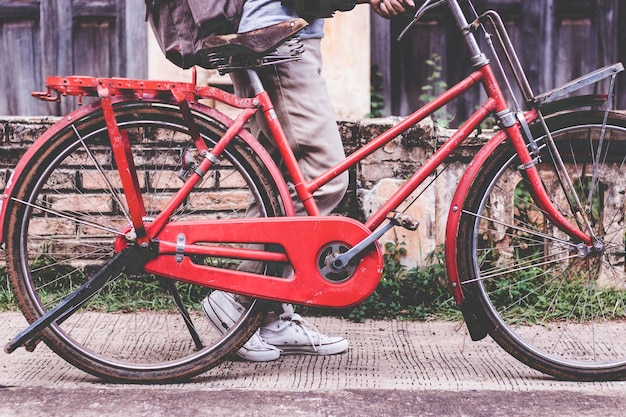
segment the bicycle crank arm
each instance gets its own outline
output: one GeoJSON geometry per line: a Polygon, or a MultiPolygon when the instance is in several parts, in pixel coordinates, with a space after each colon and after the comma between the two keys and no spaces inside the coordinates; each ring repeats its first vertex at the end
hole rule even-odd
{"type": "Polygon", "coordinates": [[[412,231],[414,231],[419,227],[419,222],[413,219],[410,215],[394,211],[386,218],[390,221],[382,227],[378,229],[371,235],[346,252],[335,257],[329,264],[330,268],[336,271],[340,271],[346,268],[350,263],[354,259],[361,255],[371,244],[375,242],[394,226],[400,226],[412,231]]]}
{"type": "Polygon", "coordinates": [[[35,341],[43,330],[54,322],[62,322],[77,310],[86,301],[109,282],[115,279],[122,273],[131,273],[139,271],[148,260],[154,258],[156,252],[152,249],[135,246],[130,246],[119,252],[86,282],[79,287],[60,303],[35,321],[28,327],[7,343],[4,347],[5,353],[11,353],[21,346],[26,345],[36,346],[35,341]]]}

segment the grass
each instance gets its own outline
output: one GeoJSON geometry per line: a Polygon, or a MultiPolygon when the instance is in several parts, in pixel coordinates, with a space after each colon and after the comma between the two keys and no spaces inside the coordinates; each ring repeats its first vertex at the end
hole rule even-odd
{"type": "MultiPolygon", "coordinates": [[[[368,299],[356,307],[340,310],[299,307],[299,313],[306,315],[326,315],[342,317],[358,322],[368,319],[424,320],[431,319],[462,320],[461,315],[448,289],[443,247],[438,248],[428,256],[426,266],[408,269],[401,263],[407,252],[402,244],[386,243],[385,248],[383,273],[379,286],[368,299]]],[[[487,284],[487,289],[496,308],[511,321],[519,320],[529,324],[552,319],[560,320],[564,317],[577,318],[593,315],[626,318],[624,303],[624,291],[616,288],[590,287],[587,281],[570,276],[559,277],[560,285],[546,285],[548,278],[544,271],[530,269],[519,272],[513,272],[498,280],[487,284]],[[589,299],[602,300],[603,303],[581,303],[581,294],[589,299]],[[594,311],[590,311],[589,304],[595,304],[594,311]]],[[[175,308],[162,280],[150,275],[119,280],[108,286],[98,297],[99,303],[91,303],[88,308],[107,311],[165,310],[170,311],[175,308]]],[[[17,306],[11,290],[5,267],[0,267],[0,311],[16,310],[17,306]]],[[[192,309],[197,309],[206,292],[204,288],[177,282],[177,288],[185,300],[192,300],[192,309]]],[[[47,286],[47,291],[40,295],[44,301],[58,299],[60,294],[67,294],[67,289],[57,284],[47,286]]],[[[56,277],[76,275],[58,267],[48,269],[44,279],[48,282],[56,282],[56,277]]],[[[38,267],[55,260],[36,260],[38,267]]],[[[83,278],[79,277],[73,285],[78,285],[83,278]]]]}
{"type": "Polygon", "coordinates": [[[6,272],[6,267],[2,266],[0,269],[0,311],[11,311],[17,309],[17,304],[14,297],[12,292],[10,289],[10,285],[8,276],[6,272]]]}
{"type": "MultiPolygon", "coordinates": [[[[426,267],[407,270],[400,262],[406,254],[406,249],[401,245],[388,243],[385,248],[383,276],[377,289],[371,297],[357,307],[339,310],[299,307],[301,314],[318,315],[331,315],[343,317],[356,321],[362,321],[369,318],[376,319],[425,319],[432,317],[461,318],[445,285],[445,268],[443,264],[443,252],[440,248],[428,257],[432,264],[426,267]]],[[[119,311],[120,307],[131,310],[170,310],[174,307],[161,281],[153,276],[147,276],[114,281],[98,297],[99,303],[90,302],[90,308],[108,311],[119,311]],[[132,293],[132,300],[127,296],[132,293]]],[[[40,294],[44,303],[57,299],[63,294],[67,294],[68,289],[58,283],[57,277],[63,277],[64,282],[68,281],[67,277],[76,275],[76,270],[72,271],[59,266],[55,260],[43,257],[35,261],[37,267],[47,271],[41,278],[42,282],[47,282],[46,291],[40,294]],[[47,265],[55,265],[55,268],[41,268],[47,265]]],[[[5,267],[0,269],[0,311],[15,310],[17,306],[11,290],[5,267]]],[[[178,289],[186,300],[191,299],[197,305],[207,292],[201,287],[178,283],[178,289]]],[[[77,286],[84,280],[84,276],[80,276],[72,280],[72,285],[77,286]]]]}

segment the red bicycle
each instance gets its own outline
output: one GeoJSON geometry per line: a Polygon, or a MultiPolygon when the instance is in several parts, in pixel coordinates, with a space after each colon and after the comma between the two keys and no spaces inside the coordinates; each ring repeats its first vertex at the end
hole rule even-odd
{"type": "Polygon", "coordinates": [[[276,55],[276,45],[293,41],[302,21],[287,22],[272,29],[274,36],[250,44],[247,33],[228,38],[212,37],[204,55],[206,64],[223,72],[246,71],[257,94],[250,98],[240,98],[216,88],[184,83],[81,77],[50,77],[40,99],[58,100],[63,96],[95,96],[98,100],[67,115],[43,135],[20,160],[3,194],[0,222],[12,287],[21,309],[31,325],[4,346],[7,353],[22,345],[31,350],[42,340],[71,364],[104,379],[135,382],[180,380],[194,376],[220,363],[255,331],[271,300],[324,307],[349,307],[366,299],[377,287],[383,265],[377,239],[391,227],[417,228],[417,222],[397,210],[416,188],[435,173],[451,153],[489,116],[495,116],[500,128],[469,163],[453,197],[446,229],[446,265],[452,291],[475,341],[490,334],[506,351],[530,366],[556,377],[577,380],[606,380],[626,377],[626,346],[621,342],[626,331],[626,175],[626,116],[609,110],[616,74],[624,69],[621,64],[605,67],[542,95],[532,93],[498,14],[492,10],[478,16],[470,2],[426,0],[411,24],[432,8],[447,4],[471,52],[473,71],[463,81],[382,134],[317,179],[304,179],[254,68],[299,57],[296,43],[291,55],[276,55]],[[386,203],[364,223],[345,217],[320,216],[313,197],[316,190],[467,90],[482,85],[486,96],[484,103],[386,203]],[[225,335],[213,329],[199,311],[199,303],[212,288],[254,297],[236,324],[225,335]],[[296,217],[287,182],[270,156],[244,126],[259,111],[266,117],[297,194],[309,215],[296,217]],[[525,110],[513,98],[509,104],[477,39],[484,34],[492,56],[497,55],[487,30],[493,31],[519,89],[525,110]],[[198,102],[208,97],[241,110],[234,120],[198,102]],[[572,96],[575,91],[604,81],[609,93],[572,96]],[[242,262],[254,263],[254,269],[240,267],[242,262]],[[251,206],[258,217],[245,216],[251,206]]]}

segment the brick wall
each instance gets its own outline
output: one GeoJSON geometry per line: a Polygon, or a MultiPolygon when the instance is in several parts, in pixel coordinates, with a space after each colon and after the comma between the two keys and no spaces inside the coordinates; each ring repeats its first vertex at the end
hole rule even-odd
{"type": "MultiPolygon", "coordinates": [[[[337,211],[362,220],[375,211],[388,196],[418,167],[433,154],[434,150],[450,136],[451,131],[434,128],[431,123],[426,122],[378,150],[350,172],[350,186],[345,198],[337,211]]],[[[448,160],[449,165],[426,190],[420,188],[415,194],[420,198],[412,205],[408,204],[412,198],[402,207],[422,224],[416,233],[396,228],[383,237],[383,241],[394,240],[405,244],[409,253],[405,263],[410,266],[422,263],[426,256],[438,245],[443,243],[446,219],[451,197],[465,165],[472,157],[476,143],[482,141],[482,137],[471,141],[448,160]]],[[[6,117],[0,119],[0,186],[4,186],[11,171],[21,156],[35,139],[54,122],[56,118],[28,118],[6,117]]],[[[396,118],[368,119],[356,122],[340,122],[340,129],[348,155],[397,122],[396,118]]],[[[67,181],[74,183],[80,179],[82,189],[93,192],[94,200],[85,198],[65,199],[63,204],[95,204],[100,207],[115,204],[110,201],[99,201],[103,196],[96,191],[104,184],[92,181],[89,172],[76,172],[69,169],[67,181]]],[[[59,224],[42,223],[40,227],[49,229],[50,233],[60,233],[63,225],[59,224]]],[[[154,179],[139,178],[147,184],[154,179]]],[[[158,157],[167,158],[166,153],[160,152],[158,157]]]]}

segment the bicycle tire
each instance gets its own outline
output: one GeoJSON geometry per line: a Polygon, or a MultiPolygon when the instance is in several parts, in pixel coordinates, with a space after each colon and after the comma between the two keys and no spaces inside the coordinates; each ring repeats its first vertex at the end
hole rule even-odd
{"type": "Polygon", "coordinates": [[[592,229],[607,247],[593,256],[586,256],[584,250],[551,223],[532,199],[520,164],[510,144],[501,145],[482,167],[468,193],[464,205],[457,239],[459,272],[464,293],[482,314],[491,337],[510,354],[531,367],[560,379],[594,381],[626,378],[626,345],[619,343],[626,331],[625,209],[624,194],[626,190],[626,116],[610,113],[601,149],[599,140],[604,112],[580,111],[561,114],[548,119],[548,126],[575,187],[565,192],[556,174],[555,166],[541,126],[531,126],[540,148],[541,160],[538,166],[542,180],[554,204],[574,225],[579,218],[566,197],[578,194],[592,229]]]}
{"type": "MultiPolygon", "coordinates": [[[[14,198],[10,202],[7,235],[7,258],[11,284],[20,308],[29,322],[33,322],[61,300],[112,257],[116,236],[129,230],[129,222],[124,214],[126,202],[117,179],[102,111],[97,109],[61,128],[29,162],[16,182],[14,198]]],[[[212,328],[199,305],[210,289],[177,281],[175,292],[167,290],[170,280],[140,272],[131,276],[122,274],[95,295],[62,323],[54,323],[42,332],[41,338],[51,349],[68,362],[89,373],[106,380],[129,382],[167,382],[185,380],[215,366],[244,344],[257,328],[266,310],[266,302],[252,299],[238,322],[224,335],[212,328]],[[187,329],[183,315],[172,299],[176,291],[181,297],[203,345],[196,345],[187,329]]],[[[189,171],[189,157],[196,152],[178,107],[166,103],[124,102],[114,105],[119,128],[129,136],[148,218],[158,213],[162,203],[183,184],[176,173],[189,171]]],[[[252,200],[262,216],[284,216],[276,185],[260,158],[237,136],[220,156],[220,164],[215,165],[172,216],[172,221],[210,216],[225,218],[242,216],[252,200]]],[[[193,112],[199,130],[209,149],[227,127],[209,115],[193,112]]],[[[237,263],[233,260],[197,258],[194,262],[220,262],[221,267],[234,268],[237,263]]]]}

